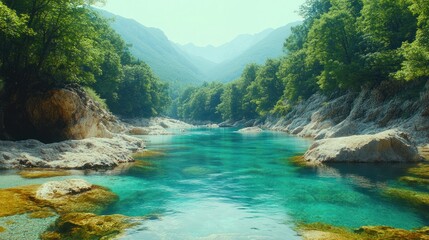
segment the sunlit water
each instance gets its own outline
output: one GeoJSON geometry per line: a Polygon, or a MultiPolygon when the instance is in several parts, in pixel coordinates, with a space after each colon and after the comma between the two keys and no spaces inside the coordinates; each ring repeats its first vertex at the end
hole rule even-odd
{"type": "MultiPolygon", "coordinates": [[[[145,159],[147,167],[141,168],[126,168],[116,174],[106,173],[87,173],[78,177],[109,188],[120,196],[120,201],[107,210],[104,214],[122,214],[130,216],[150,216],[138,227],[128,231],[123,239],[300,239],[294,228],[298,222],[320,222],[349,227],[358,227],[364,225],[385,225],[409,229],[429,224],[417,210],[388,198],[381,193],[386,186],[397,184],[396,180],[404,171],[404,165],[374,165],[370,164],[336,165],[332,167],[302,168],[291,163],[287,158],[306,151],[311,141],[275,132],[266,132],[255,134],[241,134],[232,129],[194,129],[179,135],[171,136],[148,136],[142,137],[148,141],[148,149],[159,151],[165,155],[145,159]]],[[[47,179],[28,180],[4,171],[0,179],[0,187],[6,187],[43,182],[47,179]]],[[[54,180],[77,177],[76,176],[51,178],[54,180]]]]}

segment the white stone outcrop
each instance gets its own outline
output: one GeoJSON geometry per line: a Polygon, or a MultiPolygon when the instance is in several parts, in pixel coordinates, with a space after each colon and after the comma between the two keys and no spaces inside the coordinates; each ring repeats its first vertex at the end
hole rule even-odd
{"type": "Polygon", "coordinates": [[[68,179],[70,180],[58,181],[50,181],[43,184],[39,187],[36,193],[36,197],[40,199],[46,200],[50,200],[63,197],[69,195],[73,195],[77,194],[91,190],[92,186],[93,185],[82,179],[68,179]]]}
{"type": "Polygon", "coordinates": [[[56,143],[46,144],[36,140],[10,141],[0,141],[0,168],[19,168],[28,167],[51,168],[74,169],[85,169],[112,168],[121,163],[130,162],[135,160],[131,157],[132,153],[142,150],[145,146],[142,139],[124,135],[115,135],[111,138],[91,138],[80,140],[69,140],[56,143]]]}
{"type": "Polygon", "coordinates": [[[338,162],[412,162],[421,161],[422,157],[418,153],[416,146],[411,141],[408,135],[397,130],[388,130],[377,134],[369,135],[358,135],[346,137],[331,138],[315,141],[303,157],[308,161],[315,163],[338,162]]]}

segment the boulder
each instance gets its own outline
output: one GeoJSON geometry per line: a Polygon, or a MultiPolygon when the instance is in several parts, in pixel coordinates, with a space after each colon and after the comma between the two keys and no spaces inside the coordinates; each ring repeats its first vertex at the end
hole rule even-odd
{"type": "Polygon", "coordinates": [[[243,133],[258,133],[263,131],[261,128],[257,127],[248,127],[246,128],[245,128],[238,130],[238,132],[243,133]]]}
{"type": "Polygon", "coordinates": [[[418,153],[416,146],[411,141],[408,135],[397,130],[389,130],[373,135],[358,135],[346,137],[331,138],[315,141],[304,156],[305,160],[315,163],[334,162],[412,162],[421,161],[422,157],[418,153]]]}
{"type": "Polygon", "coordinates": [[[4,129],[11,140],[37,139],[43,142],[55,142],[73,139],[82,139],[92,137],[112,137],[112,132],[121,132],[124,128],[117,119],[108,111],[104,109],[96,102],[80,87],[76,85],[70,85],[62,88],[41,89],[27,92],[23,91],[15,94],[7,100],[4,109],[4,129]]]}
{"type": "Polygon", "coordinates": [[[36,197],[40,199],[47,200],[63,197],[69,195],[73,195],[81,193],[87,191],[91,190],[92,186],[93,185],[82,179],[68,179],[70,180],[58,181],[50,181],[43,184],[39,187],[36,193],[36,197]]]}

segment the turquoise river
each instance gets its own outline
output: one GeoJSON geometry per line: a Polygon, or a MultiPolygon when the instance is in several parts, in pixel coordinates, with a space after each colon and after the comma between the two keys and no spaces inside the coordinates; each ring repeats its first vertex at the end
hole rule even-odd
{"type": "MultiPolygon", "coordinates": [[[[408,229],[429,225],[429,221],[418,210],[383,195],[383,188],[402,184],[396,180],[405,172],[407,166],[396,164],[391,165],[375,164],[342,164],[320,167],[301,167],[293,164],[288,158],[303,153],[310,146],[311,140],[299,138],[282,133],[268,131],[254,134],[242,134],[233,129],[192,129],[186,132],[171,136],[140,136],[148,142],[148,149],[162,154],[148,158],[136,160],[141,162],[140,167],[123,167],[114,171],[100,172],[76,172],[78,176],[55,177],[48,180],[57,180],[71,178],[83,178],[92,183],[108,187],[120,197],[119,201],[108,209],[105,214],[117,213],[132,216],[150,216],[134,229],[130,229],[122,239],[145,239],[149,240],[174,239],[301,239],[294,227],[300,222],[321,222],[353,228],[365,225],[385,225],[408,229]]],[[[0,178],[0,188],[37,183],[44,183],[47,179],[23,179],[12,171],[3,171],[0,178]]]]}

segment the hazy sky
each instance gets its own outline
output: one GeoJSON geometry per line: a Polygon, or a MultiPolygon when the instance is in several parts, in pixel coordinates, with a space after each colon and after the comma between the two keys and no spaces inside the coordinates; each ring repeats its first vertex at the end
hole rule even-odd
{"type": "Polygon", "coordinates": [[[178,43],[184,44],[192,42],[197,45],[202,46],[211,44],[217,46],[229,41],[240,34],[247,33],[253,34],[261,31],[267,28],[276,28],[297,20],[301,20],[297,12],[300,5],[306,0],[107,0],[106,5],[102,8],[115,14],[134,19],[146,26],[160,28],[167,36],[171,40],[178,43]]]}

